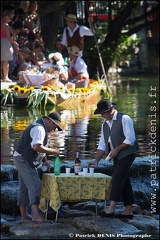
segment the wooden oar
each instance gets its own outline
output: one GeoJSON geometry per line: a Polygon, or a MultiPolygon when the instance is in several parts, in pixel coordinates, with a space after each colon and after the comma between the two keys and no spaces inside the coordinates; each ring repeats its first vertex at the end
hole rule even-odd
{"type": "MultiPolygon", "coordinates": [[[[101,54],[99,48],[95,34],[95,33],[92,21],[89,19],[90,30],[91,29],[92,29],[95,42],[98,54],[102,69],[106,83],[107,88],[110,95],[111,94],[112,96],[112,91],[109,86],[108,83],[107,77],[104,66],[101,54]]],[[[88,4],[88,3],[89,2],[85,1],[88,14],[89,18],[90,16],[89,9],[88,4]]]]}

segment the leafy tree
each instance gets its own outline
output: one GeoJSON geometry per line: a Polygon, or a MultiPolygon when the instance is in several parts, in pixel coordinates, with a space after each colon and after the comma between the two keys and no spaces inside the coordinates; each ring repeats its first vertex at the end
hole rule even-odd
{"type": "MultiPolygon", "coordinates": [[[[155,13],[159,8],[158,1],[149,13],[145,12],[145,1],[93,1],[93,5],[97,2],[102,2],[103,6],[102,10],[108,9],[108,22],[101,21],[98,19],[94,19],[93,25],[95,29],[95,38],[97,41],[96,43],[103,57],[105,63],[105,67],[106,73],[110,67],[115,60],[120,59],[121,54],[127,53],[125,46],[127,46],[127,49],[130,49],[130,54],[132,53],[131,49],[133,45],[139,44],[139,39],[133,40],[132,35],[145,28],[147,28],[147,24],[153,25],[155,21],[158,21],[158,19],[154,19],[153,21],[148,23],[145,19],[155,13]],[[143,4],[142,13],[138,9],[143,4]],[[136,14],[137,9],[139,14],[136,14]],[[114,12],[114,19],[112,16],[114,12]]],[[[74,1],[57,1],[53,2],[47,1],[39,1],[39,12],[41,16],[46,14],[50,12],[54,12],[54,21],[53,27],[54,31],[51,29],[48,39],[52,40],[51,34],[55,36],[58,30],[58,24],[59,18],[64,11],[69,7],[72,9],[74,1]]],[[[89,52],[95,56],[96,56],[95,51],[97,50],[94,39],[87,41],[88,44],[87,49],[91,51],[89,52]]],[[[88,1],[84,1],[86,5],[86,12],[88,12],[88,1]]]]}

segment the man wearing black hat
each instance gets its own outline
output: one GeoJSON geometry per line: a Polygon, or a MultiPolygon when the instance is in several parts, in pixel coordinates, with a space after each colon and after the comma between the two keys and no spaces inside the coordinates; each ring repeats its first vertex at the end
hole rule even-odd
{"type": "Polygon", "coordinates": [[[136,156],[138,149],[138,144],[136,138],[132,119],[127,115],[123,113],[119,112],[114,108],[116,105],[115,103],[111,103],[109,99],[103,99],[98,102],[97,108],[93,114],[100,114],[105,119],[102,125],[101,134],[97,152],[96,160],[88,163],[88,168],[91,164],[97,166],[104,154],[106,151],[109,155],[109,159],[113,159],[114,165],[114,170],[112,176],[112,189],[110,195],[110,204],[108,208],[103,210],[100,214],[103,217],[114,217],[115,215],[114,211],[117,203],[119,201],[122,199],[124,203],[125,209],[122,213],[116,216],[117,217],[123,219],[133,219],[132,204],[134,203],[132,187],[130,181],[129,173],[132,164],[136,156]]]}
{"type": "Polygon", "coordinates": [[[46,154],[57,156],[60,154],[59,149],[48,148],[48,133],[57,129],[60,131],[62,130],[61,119],[60,115],[56,112],[51,112],[48,116],[44,116],[30,124],[24,131],[19,140],[14,152],[13,157],[14,163],[18,171],[19,183],[18,206],[20,206],[21,217],[23,220],[28,219],[38,222],[44,222],[45,220],[40,214],[38,210],[38,206],[40,202],[41,186],[41,181],[37,171],[37,167],[38,167],[42,161],[43,165],[47,166],[48,172],[50,171],[50,166],[47,162],[46,154]],[[28,215],[27,211],[28,199],[32,208],[33,215],[32,220],[28,215]]]}

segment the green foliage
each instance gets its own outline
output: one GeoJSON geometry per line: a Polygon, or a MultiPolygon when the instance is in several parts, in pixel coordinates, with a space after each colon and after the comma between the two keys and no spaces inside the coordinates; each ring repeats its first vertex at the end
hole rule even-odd
{"type": "Polygon", "coordinates": [[[136,36],[135,34],[128,37],[127,35],[121,35],[119,39],[119,43],[117,48],[114,54],[114,62],[120,62],[118,61],[128,60],[130,61],[132,56],[135,54],[136,50],[138,47],[141,41],[141,39],[137,37],[136,36]]]}
{"type": "MultiPolygon", "coordinates": [[[[131,60],[131,58],[135,53],[135,52],[141,41],[142,40],[135,35],[137,34],[134,34],[128,37],[128,35],[123,33],[115,40],[118,42],[112,41],[109,46],[104,46],[103,42],[105,40],[108,29],[108,22],[97,19],[94,23],[95,35],[97,42],[102,58],[105,64],[105,62],[106,56],[110,56],[106,59],[111,62],[107,62],[108,66],[110,64],[119,62],[125,60],[131,60]]],[[[98,58],[97,52],[97,48],[95,43],[95,39],[93,39],[87,42],[87,46],[93,58],[97,57],[98,58]]],[[[122,30],[125,32],[127,29],[122,30]]]]}
{"type": "Polygon", "coordinates": [[[12,105],[14,102],[13,91],[12,93],[11,89],[2,89],[1,92],[2,97],[1,98],[1,105],[6,105],[9,101],[12,105]]]}
{"type": "Polygon", "coordinates": [[[48,98],[50,93],[47,91],[43,91],[40,89],[34,89],[28,97],[27,101],[28,103],[26,107],[29,108],[27,107],[37,108],[41,108],[43,106],[45,108],[47,104],[48,98]]]}

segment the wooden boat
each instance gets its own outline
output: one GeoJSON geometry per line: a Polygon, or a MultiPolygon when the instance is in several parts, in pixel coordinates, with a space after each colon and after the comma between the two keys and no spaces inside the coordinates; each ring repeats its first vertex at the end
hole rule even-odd
{"type": "Polygon", "coordinates": [[[3,105],[10,104],[14,104],[21,107],[33,107],[35,108],[44,107],[48,105],[55,106],[55,105],[64,106],[66,109],[75,107],[80,104],[95,104],[95,101],[99,100],[100,96],[104,92],[108,94],[106,90],[106,84],[104,80],[97,80],[91,79],[88,87],[82,88],[78,88],[72,87],[67,87],[62,84],[60,84],[57,86],[54,85],[56,79],[51,79],[39,86],[33,85],[28,85],[28,86],[23,83],[16,84],[11,86],[7,89],[1,89],[1,104],[3,105]]]}

